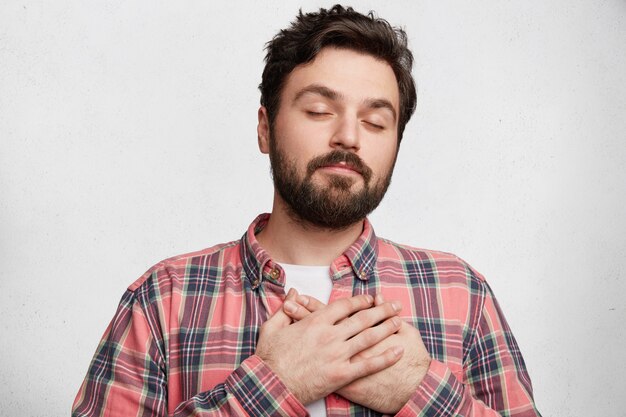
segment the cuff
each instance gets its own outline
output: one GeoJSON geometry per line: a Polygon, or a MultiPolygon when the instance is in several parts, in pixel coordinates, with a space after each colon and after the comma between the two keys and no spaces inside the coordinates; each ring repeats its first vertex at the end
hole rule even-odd
{"type": "Polygon", "coordinates": [[[248,415],[255,416],[308,416],[308,411],[304,406],[287,388],[273,371],[257,356],[253,355],[244,360],[241,364],[226,380],[227,389],[231,392],[248,415]]]}
{"type": "Polygon", "coordinates": [[[427,373],[416,391],[410,399],[396,415],[398,417],[422,416],[425,417],[440,417],[455,416],[463,398],[465,388],[456,378],[445,364],[432,359],[427,373]]]}

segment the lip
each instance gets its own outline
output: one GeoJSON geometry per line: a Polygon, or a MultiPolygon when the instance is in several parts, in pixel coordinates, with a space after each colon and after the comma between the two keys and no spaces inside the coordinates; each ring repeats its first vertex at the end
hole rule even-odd
{"type": "Polygon", "coordinates": [[[345,162],[338,163],[322,166],[321,169],[335,173],[344,174],[355,175],[361,175],[361,173],[358,169],[351,165],[345,162]]]}

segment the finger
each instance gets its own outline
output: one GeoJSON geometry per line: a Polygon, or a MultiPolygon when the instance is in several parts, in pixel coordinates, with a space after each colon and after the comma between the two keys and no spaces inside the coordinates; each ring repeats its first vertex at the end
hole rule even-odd
{"type": "Polygon", "coordinates": [[[346,338],[350,338],[379,323],[398,314],[402,307],[399,301],[394,301],[390,302],[386,302],[378,306],[361,311],[360,311],[338,324],[341,328],[342,333],[346,338]]]}
{"type": "Polygon", "coordinates": [[[297,303],[291,300],[286,300],[283,305],[283,312],[293,320],[298,321],[303,319],[312,313],[297,303]]]}
{"type": "Polygon", "coordinates": [[[312,296],[304,295],[299,295],[295,298],[297,302],[311,312],[314,312],[321,309],[327,305],[312,296]]]}
{"type": "Polygon", "coordinates": [[[378,355],[358,361],[352,363],[352,370],[355,379],[361,378],[375,373],[385,369],[393,365],[399,361],[404,353],[404,349],[400,346],[393,346],[378,355]]]}
{"type": "Polygon", "coordinates": [[[290,288],[285,298],[285,300],[294,300],[299,295],[296,289],[292,287],[293,288],[290,288]]]}
{"type": "MultiPolygon", "coordinates": [[[[367,349],[374,346],[399,330],[403,321],[395,316],[386,320],[382,323],[376,326],[366,329],[352,338],[348,342],[348,353],[351,358],[367,349]]],[[[373,355],[365,355],[361,358],[366,358],[373,355]]]]}
{"type": "Polygon", "coordinates": [[[265,324],[266,327],[275,328],[282,328],[287,326],[292,323],[292,318],[284,312],[284,304],[290,302],[297,297],[298,293],[293,287],[288,292],[285,298],[285,302],[283,303],[283,307],[278,309],[267,321],[265,324]]]}
{"type": "Polygon", "coordinates": [[[370,308],[373,304],[373,297],[368,294],[359,295],[340,299],[329,304],[325,309],[319,310],[319,315],[323,320],[333,324],[359,311],[370,308]]]}
{"type": "Polygon", "coordinates": [[[298,295],[292,299],[293,302],[285,302],[283,308],[286,314],[290,316],[293,320],[297,321],[301,320],[307,316],[311,313],[317,311],[326,306],[326,305],[312,296],[296,294],[298,295]]]}
{"type": "Polygon", "coordinates": [[[385,300],[384,301],[384,297],[382,293],[377,293],[374,298],[376,307],[377,306],[383,304],[385,300]]]}

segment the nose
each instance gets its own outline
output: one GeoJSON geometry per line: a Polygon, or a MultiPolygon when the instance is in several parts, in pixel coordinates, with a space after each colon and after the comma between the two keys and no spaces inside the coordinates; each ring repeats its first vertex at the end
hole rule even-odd
{"type": "Polygon", "coordinates": [[[358,151],[360,147],[359,128],[358,120],[356,116],[343,115],[337,119],[335,130],[331,140],[331,146],[334,148],[341,148],[345,150],[358,151]]]}

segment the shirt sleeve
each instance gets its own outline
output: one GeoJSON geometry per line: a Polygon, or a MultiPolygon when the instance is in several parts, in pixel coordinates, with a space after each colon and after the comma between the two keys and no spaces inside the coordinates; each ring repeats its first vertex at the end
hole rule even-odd
{"type": "Polygon", "coordinates": [[[257,415],[280,416],[307,416],[307,410],[282,383],[269,367],[255,355],[247,358],[221,383],[210,390],[198,394],[180,404],[168,405],[167,368],[164,337],[159,320],[142,299],[141,292],[128,290],[125,294],[112,321],[105,332],[72,407],[72,417],[102,416],[111,417],[144,416],[158,417],[170,415],[172,409],[175,417],[192,416],[240,416],[257,415]]]}
{"type": "Polygon", "coordinates": [[[475,335],[464,364],[463,381],[459,381],[445,364],[433,359],[425,377],[416,391],[407,404],[396,414],[400,417],[419,416],[429,416],[498,417],[536,417],[540,415],[534,404],[531,382],[518,346],[494,296],[488,284],[483,281],[485,292],[475,335]]]}

